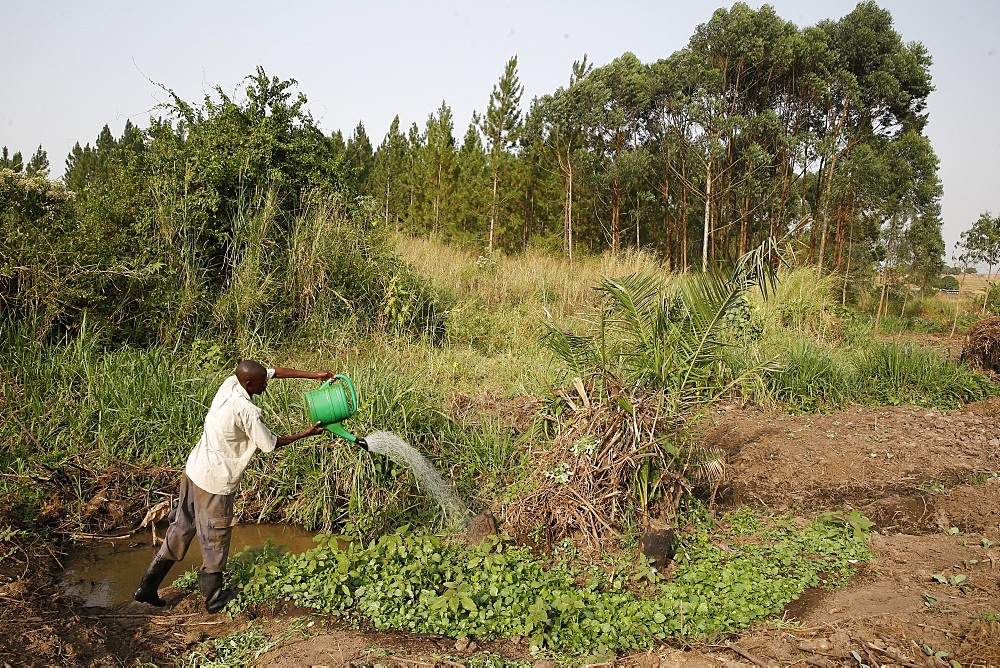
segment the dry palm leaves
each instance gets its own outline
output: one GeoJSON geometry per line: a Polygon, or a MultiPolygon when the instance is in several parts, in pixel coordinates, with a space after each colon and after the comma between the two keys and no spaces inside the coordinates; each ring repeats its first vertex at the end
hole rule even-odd
{"type": "Polygon", "coordinates": [[[971,327],[966,338],[961,357],[970,367],[993,373],[1000,372],[1000,317],[992,316],[980,320],[971,327]]]}
{"type": "Polygon", "coordinates": [[[500,507],[500,515],[508,533],[549,546],[566,538],[574,538],[578,546],[590,550],[615,549],[624,527],[632,521],[644,526],[653,515],[665,520],[674,515],[684,494],[703,481],[713,491],[725,475],[724,452],[676,446],[685,424],[676,414],[667,414],[665,394],[622,385],[604,377],[600,393],[577,378],[571,391],[563,391],[547,418],[555,423],[556,437],[547,449],[533,453],[535,468],[525,493],[500,507]]]}

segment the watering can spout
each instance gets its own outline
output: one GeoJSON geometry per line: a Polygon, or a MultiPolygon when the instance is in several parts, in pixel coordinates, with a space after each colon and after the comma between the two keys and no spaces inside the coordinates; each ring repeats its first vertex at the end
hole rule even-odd
{"type": "Polygon", "coordinates": [[[345,429],[340,422],[325,425],[325,428],[333,434],[341,437],[353,443],[357,443],[364,440],[356,437],[345,429]]]}

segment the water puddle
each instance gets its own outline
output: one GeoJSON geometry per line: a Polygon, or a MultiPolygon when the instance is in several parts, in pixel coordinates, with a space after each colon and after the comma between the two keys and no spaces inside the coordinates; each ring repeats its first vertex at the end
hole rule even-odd
{"type": "MultiPolygon", "coordinates": [[[[62,586],[65,592],[81,599],[84,607],[110,607],[129,601],[143,574],[158,549],[151,546],[149,532],[116,541],[108,541],[82,546],[73,554],[62,578],[62,586]],[[144,540],[144,545],[136,545],[137,540],[144,540]]],[[[251,524],[234,526],[230,555],[234,555],[247,547],[263,545],[269,538],[276,545],[282,545],[289,553],[301,553],[315,546],[313,537],[317,534],[295,526],[276,524],[251,524]]],[[[196,536],[183,560],[173,566],[162,586],[166,586],[186,571],[200,567],[201,563],[200,547],[196,536]]],[[[163,530],[159,530],[158,535],[162,537],[163,530]]]]}

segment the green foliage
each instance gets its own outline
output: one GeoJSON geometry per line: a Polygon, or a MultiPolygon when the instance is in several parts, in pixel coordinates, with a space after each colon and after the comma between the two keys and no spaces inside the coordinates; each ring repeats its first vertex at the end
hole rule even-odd
{"type": "Polygon", "coordinates": [[[248,622],[244,630],[234,632],[222,637],[205,641],[199,644],[197,648],[185,655],[180,665],[203,668],[230,668],[236,666],[253,665],[267,652],[296,633],[301,633],[305,624],[304,619],[298,618],[286,630],[276,638],[270,638],[260,624],[254,621],[248,622]]]}
{"type": "Polygon", "coordinates": [[[494,539],[474,548],[445,543],[432,536],[401,530],[366,543],[355,538],[320,535],[315,548],[300,555],[277,555],[265,552],[245,553],[234,558],[233,578],[244,586],[243,596],[233,605],[238,608],[283,600],[324,613],[340,614],[376,628],[492,638],[520,635],[530,638],[533,651],[549,650],[580,655],[647,647],[652,641],[673,638],[701,639],[736,631],[777,612],[806,588],[840,583],[853,572],[853,563],[869,558],[865,533],[835,517],[824,517],[797,531],[786,518],[754,518],[744,510],[733,534],[702,524],[680,540],[676,568],[672,581],[658,583],[637,594],[634,586],[642,570],[617,569],[610,574],[593,565],[575,565],[560,561],[546,564],[521,547],[494,539]],[[743,536],[738,550],[719,546],[736,535],[743,536]]]}
{"type": "Polygon", "coordinates": [[[853,379],[849,366],[831,350],[808,339],[794,339],[789,347],[780,358],[782,368],[780,372],[768,373],[766,383],[767,391],[778,401],[796,410],[811,411],[840,405],[848,397],[852,396],[850,383],[853,379]]]}
{"type": "Polygon", "coordinates": [[[90,229],[78,229],[73,218],[72,193],[59,183],[50,181],[42,174],[28,175],[8,168],[0,169],[0,250],[0,308],[12,317],[51,323],[63,316],[63,304],[74,302],[87,291],[89,273],[86,267],[92,253],[90,229]]]}
{"type": "Polygon", "coordinates": [[[854,345],[839,352],[805,339],[793,339],[780,357],[780,370],[766,372],[762,398],[771,398],[795,410],[810,411],[835,409],[849,403],[868,405],[891,405],[910,404],[951,408],[997,395],[999,389],[989,379],[963,365],[946,360],[930,350],[910,344],[876,340],[854,345]]]}
{"type": "Polygon", "coordinates": [[[874,342],[870,348],[860,350],[854,357],[858,386],[858,395],[862,403],[877,405],[895,405],[907,403],[944,408],[954,408],[966,403],[982,400],[997,394],[997,386],[986,377],[972,371],[965,366],[948,361],[926,349],[909,344],[899,344],[891,342],[874,342]]]}
{"type": "Polygon", "coordinates": [[[991,268],[1000,263],[1000,216],[993,216],[988,211],[981,214],[974,224],[961,234],[960,245],[963,250],[962,259],[971,264],[986,264],[991,268]]]}
{"type": "MultiPolygon", "coordinates": [[[[669,286],[652,273],[641,273],[621,278],[604,278],[598,289],[606,298],[595,333],[578,335],[550,326],[545,344],[578,374],[609,373],[666,393],[676,410],[709,404],[742,379],[733,379],[724,366],[728,335],[743,339],[762,331],[752,323],[746,295],[751,288],[759,288],[762,293],[771,289],[775,279],[772,266],[762,258],[767,245],[742,258],[730,274],[717,271],[687,276],[669,286]]],[[[760,373],[761,366],[742,369],[745,375],[760,373]]]]}
{"type": "Polygon", "coordinates": [[[934,284],[934,287],[944,290],[957,290],[960,288],[960,284],[957,278],[953,275],[944,275],[937,280],[934,284]]]}

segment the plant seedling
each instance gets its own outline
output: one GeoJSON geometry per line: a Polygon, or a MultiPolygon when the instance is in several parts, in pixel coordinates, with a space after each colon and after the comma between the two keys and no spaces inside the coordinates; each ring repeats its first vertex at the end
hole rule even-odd
{"type": "Polygon", "coordinates": [[[967,584],[967,577],[963,574],[959,574],[955,575],[950,578],[946,575],[941,573],[937,573],[933,577],[936,581],[943,584],[947,584],[954,587],[961,587],[967,584]]]}

